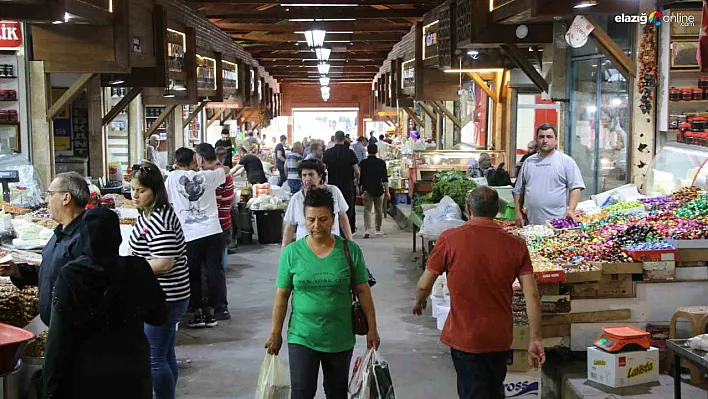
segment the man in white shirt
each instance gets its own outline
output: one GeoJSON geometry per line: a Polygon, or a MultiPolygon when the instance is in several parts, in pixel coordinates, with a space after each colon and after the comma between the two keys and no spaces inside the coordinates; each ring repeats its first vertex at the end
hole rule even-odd
{"type": "Polygon", "coordinates": [[[334,201],[334,212],[337,217],[337,221],[333,224],[332,234],[337,235],[342,235],[348,239],[352,240],[352,233],[347,213],[349,207],[342,193],[336,186],[324,184],[326,174],[324,164],[318,160],[314,159],[301,161],[298,167],[298,172],[302,180],[302,189],[293,195],[289,203],[284,219],[285,225],[282,244],[283,249],[294,240],[298,240],[308,235],[307,229],[305,225],[304,204],[304,198],[307,191],[313,188],[324,188],[332,193],[334,201]]]}
{"type": "Polygon", "coordinates": [[[176,170],[170,173],[166,183],[169,199],[180,221],[187,243],[187,252],[190,277],[191,298],[190,302],[195,311],[194,319],[187,324],[191,327],[215,327],[217,323],[214,313],[214,308],[225,301],[226,289],[224,270],[222,266],[222,231],[218,216],[218,208],[216,198],[216,189],[227,181],[224,169],[220,168],[210,171],[198,171],[196,155],[193,150],[184,147],[177,150],[175,156],[176,170]],[[202,268],[203,264],[207,272],[207,304],[203,304],[202,281],[202,268]]]}

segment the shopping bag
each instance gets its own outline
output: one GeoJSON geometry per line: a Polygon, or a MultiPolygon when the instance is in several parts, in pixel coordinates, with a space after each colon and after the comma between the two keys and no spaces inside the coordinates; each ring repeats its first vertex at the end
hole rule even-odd
{"type": "Polygon", "coordinates": [[[287,371],[285,367],[275,355],[267,354],[262,364],[259,375],[255,399],[289,399],[290,385],[288,379],[287,371]]]}
{"type": "Polygon", "coordinates": [[[370,399],[371,376],[373,352],[372,350],[368,350],[364,355],[356,358],[353,373],[348,388],[351,399],[370,399]]]}
{"type": "Polygon", "coordinates": [[[372,359],[372,384],[370,394],[371,399],[395,399],[395,391],[390,372],[389,365],[380,355],[376,350],[372,349],[373,354],[372,359]]]}

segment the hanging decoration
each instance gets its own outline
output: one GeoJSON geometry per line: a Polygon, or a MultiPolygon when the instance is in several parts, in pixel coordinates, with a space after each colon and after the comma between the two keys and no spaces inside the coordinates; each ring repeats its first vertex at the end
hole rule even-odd
{"type": "Polygon", "coordinates": [[[652,110],[652,103],[654,99],[654,91],[657,85],[656,38],[656,25],[652,24],[645,24],[642,30],[642,36],[640,41],[639,58],[640,68],[637,83],[637,88],[640,95],[639,107],[643,115],[650,114],[652,110]]]}

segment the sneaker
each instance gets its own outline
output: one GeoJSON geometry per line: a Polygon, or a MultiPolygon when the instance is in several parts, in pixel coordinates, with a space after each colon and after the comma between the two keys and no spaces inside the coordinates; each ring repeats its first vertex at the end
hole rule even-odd
{"type": "Polygon", "coordinates": [[[222,311],[215,311],[215,316],[216,320],[221,321],[230,320],[231,318],[231,316],[228,310],[224,310],[222,311]]]}
{"type": "Polygon", "coordinates": [[[205,327],[205,319],[203,314],[199,313],[200,314],[195,314],[193,318],[187,324],[188,327],[193,328],[201,328],[205,327]]]}
{"type": "Polygon", "coordinates": [[[363,238],[366,239],[370,238],[371,235],[369,231],[367,231],[363,234],[363,238]]]}
{"type": "Polygon", "coordinates": [[[378,236],[381,236],[385,234],[383,231],[384,230],[379,230],[374,233],[378,236]]]}
{"type": "Polygon", "coordinates": [[[216,317],[212,314],[208,314],[204,315],[204,325],[211,328],[216,327],[218,324],[216,317]]]}

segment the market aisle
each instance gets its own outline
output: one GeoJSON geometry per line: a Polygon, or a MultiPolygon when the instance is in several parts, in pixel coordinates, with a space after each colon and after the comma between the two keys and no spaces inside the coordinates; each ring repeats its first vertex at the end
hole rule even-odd
{"type": "MultiPolygon", "coordinates": [[[[181,328],[177,338],[177,359],[190,359],[191,363],[181,365],[177,393],[179,398],[209,399],[222,398],[252,399],[261,362],[265,353],[263,345],[270,330],[270,319],[277,265],[280,252],[280,245],[254,246],[242,246],[236,255],[230,256],[227,280],[232,320],[223,322],[214,330],[193,330],[181,328]]],[[[384,230],[388,232],[386,237],[363,240],[358,233],[356,239],[364,251],[368,266],[379,282],[373,289],[382,343],[381,353],[390,363],[397,394],[404,398],[456,398],[454,371],[448,349],[439,343],[435,320],[428,315],[417,319],[411,313],[415,286],[419,273],[419,259],[415,262],[412,254],[411,233],[400,231],[390,216],[384,222],[384,230]]],[[[355,352],[355,357],[365,351],[365,341],[360,337],[355,352]]],[[[287,349],[281,352],[281,359],[287,363],[287,349]]],[[[317,398],[324,398],[320,378],[320,385],[317,398]]],[[[362,219],[362,212],[359,206],[356,214],[362,219]]]]}

